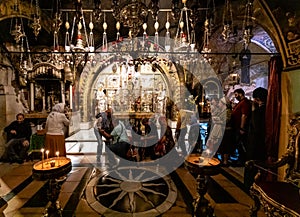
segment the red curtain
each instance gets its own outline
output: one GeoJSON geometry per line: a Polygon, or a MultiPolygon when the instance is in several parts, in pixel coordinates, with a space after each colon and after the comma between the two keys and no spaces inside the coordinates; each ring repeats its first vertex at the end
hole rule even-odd
{"type": "Polygon", "coordinates": [[[275,56],[270,59],[269,63],[268,84],[268,96],[266,108],[266,145],[268,157],[272,157],[274,159],[278,159],[279,136],[280,130],[281,108],[281,74],[283,67],[282,60],[280,56],[275,56]]]}

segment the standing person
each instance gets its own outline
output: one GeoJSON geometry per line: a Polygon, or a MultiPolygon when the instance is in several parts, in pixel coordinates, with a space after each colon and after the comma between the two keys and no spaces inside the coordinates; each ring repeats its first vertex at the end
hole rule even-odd
{"type": "Polygon", "coordinates": [[[178,113],[178,117],[176,126],[175,137],[177,141],[178,145],[181,149],[181,154],[184,159],[187,155],[187,151],[185,141],[185,137],[187,133],[187,127],[188,121],[189,121],[187,116],[187,112],[181,109],[179,109],[178,113]]]}
{"type": "Polygon", "coordinates": [[[197,119],[196,115],[192,115],[190,119],[190,127],[189,131],[188,138],[189,145],[191,149],[191,153],[202,153],[203,149],[202,145],[202,141],[200,131],[200,126],[197,119]]]}
{"type": "Polygon", "coordinates": [[[16,162],[19,163],[23,163],[26,157],[27,150],[29,149],[29,145],[30,137],[32,133],[31,127],[27,121],[25,121],[25,117],[23,113],[20,113],[16,115],[16,120],[11,123],[6,127],[5,126],[4,130],[7,134],[7,141],[8,141],[5,145],[5,150],[3,155],[2,158],[3,161],[8,161],[12,163],[16,162]]]}
{"type": "MultiPolygon", "coordinates": [[[[112,123],[114,127],[111,133],[107,133],[104,129],[101,129],[100,132],[104,137],[108,139],[112,139],[112,144],[108,145],[108,148],[115,154],[124,159],[126,159],[127,155],[127,152],[130,146],[129,142],[129,137],[128,137],[126,128],[123,122],[114,117],[112,117],[112,123]]],[[[111,167],[113,167],[117,166],[117,163],[114,155],[107,153],[108,155],[108,160],[111,167]]]]}
{"type": "Polygon", "coordinates": [[[251,113],[251,104],[250,100],[245,97],[245,93],[243,89],[239,88],[239,89],[234,90],[235,98],[238,100],[238,104],[233,108],[232,115],[233,130],[235,141],[235,145],[238,151],[238,163],[244,165],[245,161],[245,146],[250,117],[251,113]]]}
{"type": "Polygon", "coordinates": [[[145,145],[146,147],[144,149],[145,153],[144,153],[146,157],[150,157],[152,159],[156,159],[155,151],[154,149],[159,140],[158,135],[158,130],[156,125],[153,119],[145,118],[143,119],[142,120],[142,124],[144,125],[145,129],[145,135],[144,137],[145,141],[145,145]]]}
{"type": "MultiPolygon", "coordinates": [[[[252,112],[250,121],[248,138],[246,148],[246,160],[267,160],[266,148],[265,143],[265,128],[266,124],[265,120],[266,106],[268,91],[260,86],[253,91],[253,95],[252,112]]],[[[254,178],[257,173],[257,170],[251,170],[245,167],[244,178],[244,183],[248,190],[254,181],[254,178]]]]}
{"type": "Polygon", "coordinates": [[[59,156],[66,156],[65,138],[64,131],[65,127],[69,126],[70,122],[65,113],[65,104],[63,103],[59,103],[55,105],[54,105],[51,112],[47,117],[45,129],[46,129],[45,144],[45,150],[49,150],[49,157],[55,157],[57,152],[59,152],[59,156]]]}
{"type": "MultiPolygon", "coordinates": [[[[101,118],[101,129],[105,131],[106,133],[110,134],[114,128],[113,122],[112,119],[112,114],[113,112],[111,108],[109,108],[104,111],[105,112],[100,112],[101,118]]],[[[112,141],[109,139],[107,139],[104,141],[107,146],[109,146],[110,145],[112,141]]],[[[101,134],[101,131],[99,131],[102,136],[104,136],[105,135],[101,134]]]]}
{"type": "Polygon", "coordinates": [[[223,137],[220,145],[218,151],[221,156],[222,164],[222,165],[226,167],[229,166],[229,160],[230,154],[234,153],[233,152],[234,146],[234,140],[232,124],[231,116],[232,112],[232,108],[231,103],[228,98],[223,97],[220,101],[220,107],[225,106],[226,106],[226,110],[223,112],[226,112],[226,118],[225,129],[223,137]]]}
{"type": "Polygon", "coordinates": [[[214,152],[219,141],[222,136],[222,131],[223,133],[222,126],[222,120],[220,119],[220,115],[224,109],[225,108],[221,109],[219,106],[219,98],[216,96],[215,96],[211,98],[211,123],[209,135],[206,145],[207,147],[206,151],[210,151],[208,152],[210,153],[214,152]]]}
{"type": "Polygon", "coordinates": [[[96,161],[99,162],[100,162],[100,157],[102,153],[103,145],[102,136],[100,132],[102,125],[102,118],[101,113],[99,113],[96,115],[96,119],[94,123],[94,133],[96,137],[97,141],[97,150],[96,161]]]}
{"type": "Polygon", "coordinates": [[[170,152],[175,146],[175,142],[173,136],[172,130],[168,123],[168,119],[164,116],[161,116],[158,121],[159,121],[160,127],[160,141],[164,143],[165,145],[165,149],[166,153],[170,152]]]}
{"type": "Polygon", "coordinates": [[[167,118],[164,116],[160,116],[162,117],[159,117],[158,121],[160,125],[160,137],[157,143],[154,147],[154,153],[156,158],[159,158],[163,156],[169,152],[174,148],[175,144],[173,137],[171,128],[168,124],[167,118]]]}
{"type": "MultiPolygon", "coordinates": [[[[100,157],[102,153],[103,146],[103,142],[102,135],[100,132],[100,129],[104,129],[107,133],[111,133],[111,132],[113,128],[111,118],[112,109],[106,109],[105,111],[103,110],[96,115],[96,119],[94,123],[94,133],[96,137],[97,141],[97,150],[96,161],[99,162],[100,162],[100,157]]],[[[110,144],[107,144],[111,141],[107,140],[105,142],[108,146],[110,144]]]]}

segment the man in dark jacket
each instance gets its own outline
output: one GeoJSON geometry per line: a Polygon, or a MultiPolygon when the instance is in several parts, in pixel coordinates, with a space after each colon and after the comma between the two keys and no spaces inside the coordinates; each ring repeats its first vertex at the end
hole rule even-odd
{"type": "Polygon", "coordinates": [[[12,162],[23,163],[26,156],[27,150],[29,149],[29,145],[30,137],[32,133],[31,126],[25,121],[25,117],[24,114],[20,113],[16,115],[16,120],[14,121],[6,127],[5,126],[4,130],[7,134],[7,142],[5,145],[5,151],[3,157],[2,155],[2,160],[12,162]]]}
{"type": "MultiPolygon", "coordinates": [[[[267,154],[265,142],[266,122],[265,123],[266,107],[268,92],[268,90],[262,87],[258,87],[253,91],[253,95],[252,111],[249,128],[249,132],[246,147],[246,160],[252,160],[267,161],[267,154]]],[[[257,173],[257,168],[251,168],[245,167],[244,174],[244,183],[247,189],[249,190],[254,181],[254,178],[257,173]]]]}

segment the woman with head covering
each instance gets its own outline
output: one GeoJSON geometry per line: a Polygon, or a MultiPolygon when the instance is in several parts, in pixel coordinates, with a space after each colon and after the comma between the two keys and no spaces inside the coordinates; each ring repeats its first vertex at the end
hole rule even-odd
{"type": "Polygon", "coordinates": [[[54,105],[51,112],[47,117],[45,129],[46,129],[45,146],[45,150],[49,150],[49,157],[53,157],[59,154],[59,156],[66,156],[65,139],[64,131],[65,127],[69,126],[70,122],[68,118],[66,116],[64,112],[65,111],[65,107],[64,103],[59,103],[55,105],[54,105]]]}

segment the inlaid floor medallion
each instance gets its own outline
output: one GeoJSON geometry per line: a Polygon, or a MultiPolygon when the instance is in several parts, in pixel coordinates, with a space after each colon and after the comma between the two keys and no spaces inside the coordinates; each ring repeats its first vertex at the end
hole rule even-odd
{"type": "Polygon", "coordinates": [[[162,176],[157,170],[153,170],[141,167],[137,168],[126,167],[122,167],[115,170],[101,172],[94,176],[89,182],[86,189],[86,198],[89,205],[98,213],[105,216],[130,216],[140,217],[152,216],[150,217],[158,216],[170,209],[175,202],[177,197],[177,188],[169,176],[162,176]]]}

